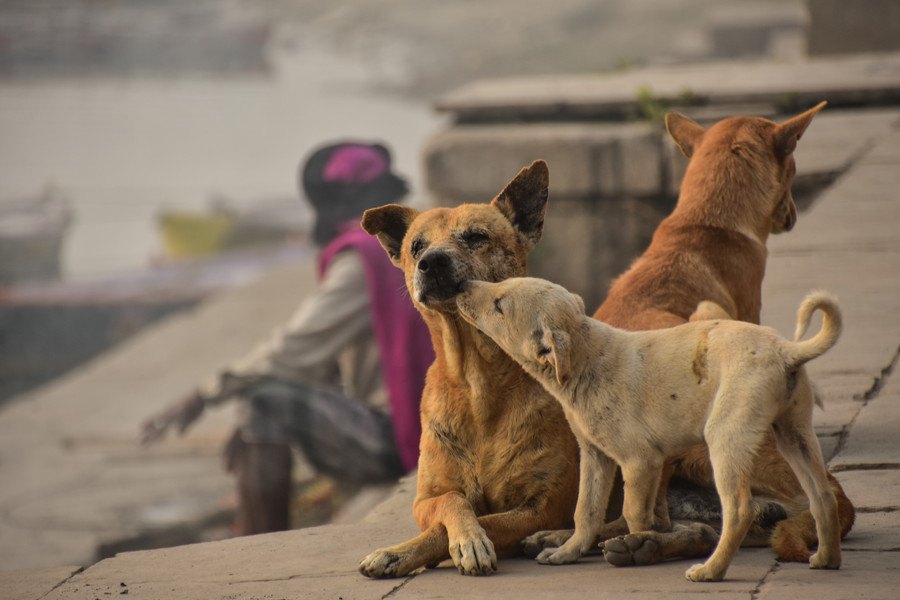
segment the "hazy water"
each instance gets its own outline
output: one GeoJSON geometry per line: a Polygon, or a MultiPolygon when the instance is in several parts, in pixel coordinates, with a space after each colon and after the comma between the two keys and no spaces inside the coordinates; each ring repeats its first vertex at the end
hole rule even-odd
{"type": "Polygon", "coordinates": [[[199,80],[79,79],[27,82],[0,82],[0,199],[35,194],[50,183],[64,191],[74,203],[75,219],[64,249],[64,272],[67,278],[86,278],[140,268],[160,252],[154,219],[161,208],[202,208],[211,193],[218,192],[241,201],[264,197],[296,197],[295,171],[300,158],[316,143],[341,135],[383,139],[393,147],[398,169],[411,177],[415,190],[420,190],[419,154],[424,138],[436,129],[439,120],[424,104],[371,93],[371,75],[361,65],[330,55],[307,50],[278,60],[272,78],[217,79],[199,80]]]}

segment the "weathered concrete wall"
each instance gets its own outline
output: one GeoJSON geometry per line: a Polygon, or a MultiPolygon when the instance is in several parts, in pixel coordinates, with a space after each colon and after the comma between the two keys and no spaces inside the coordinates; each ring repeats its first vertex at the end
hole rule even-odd
{"type": "Polygon", "coordinates": [[[815,191],[827,185],[865,149],[859,142],[884,124],[876,110],[867,115],[856,112],[857,106],[900,103],[900,53],[823,59],[797,64],[730,62],[667,68],[652,67],[605,75],[555,76],[479,81],[456,90],[438,101],[437,108],[452,115],[455,123],[429,140],[424,151],[426,186],[437,205],[489,201],[524,166],[541,157],[550,167],[550,205],[544,239],[532,255],[532,273],[555,281],[584,296],[588,309],[602,302],[612,278],[621,273],[646,246],[660,220],[672,210],[687,161],[666,134],[661,122],[665,110],[679,110],[704,124],[737,114],[756,114],[780,120],[827,99],[829,106],[805,135],[798,156],[798,175],[794,185],[795,198],[806,206],[815,191]],[[825,119],[834,121],[831,128],[817,125],[825,119]]]}
{"type": "Polygon", "coordinates": [[[867,52],[892,51],[900,50],[900,3],[896,0],[808,0],[809,20],[807,38],[807,51],[809,55],[822,55],[867,52]]]}
{"type": "Polygon", "coordinates": [[[628,123],[562,123],[481,125],[457,126],[439,133],[430,140],[425,152],[427,186],[439,205],[455,205],[461,202],[484,202],[495,196],[520,169],[538,158],[547,160],[551,174],[551,198],[544,238],[531,257],[531,274],[555,280],[583,296],[588,307],[597,307],[604,296],[610,280],[625,269],[632,259],[643,251],[659,221],[670,211],[677,189],[670,177],[680,177],[684,162],[669,150],[662,127],[648,122],[628,123]]]}

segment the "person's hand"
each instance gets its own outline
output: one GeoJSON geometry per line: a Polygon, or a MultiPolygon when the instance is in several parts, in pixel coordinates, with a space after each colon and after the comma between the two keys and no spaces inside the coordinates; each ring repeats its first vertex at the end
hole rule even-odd
{"type": "Polygon", "coordinates": [[[160,440],[169,428],[175,428],[179,434],[183,434],[203,412],[205,407],[204,398],[195,390],[184,398],[173,404],[157,415],[145,421],[141,426],[140,441],[142,445],[152,444],[160,440]]]}

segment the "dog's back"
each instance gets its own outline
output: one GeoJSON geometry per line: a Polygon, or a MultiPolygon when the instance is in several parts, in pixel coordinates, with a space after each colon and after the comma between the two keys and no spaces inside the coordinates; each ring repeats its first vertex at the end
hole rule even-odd
{"type": "Polygon", "coordinates": [[[648,249],[629,270],[614,282],[605,301],[593,317],[616,327],[629,330],[641,330],[671,327],[687,322],[701,300],[714,301],[732,317],[758,324],[760,308],[760,289],[765,267],[766,254],[765,247],[737,232],[693,222],[689,217],[675,213],[660,224],[648,249]]]}
{"type": "Polygon", "coordinates": [[[685,173],[676,209],[658,227],[647,250],[612,286],[606,300],[596,312],[595,317],[616,327],[634,330],[668,327],[686,322],[701,300],[714,301],[734,318],[755,323],[759,321],[761,287],[766,261],[765,243],[769,234],[791,229],[796,219],[796,211],[790,191],[795,169],[792,152],[797,140],[820,106],[781,124],[757,117],[736,117],[724,120],[707,129],[676,113],[667,114],[666,125],[673,139],[691,160],[685,173]]]}

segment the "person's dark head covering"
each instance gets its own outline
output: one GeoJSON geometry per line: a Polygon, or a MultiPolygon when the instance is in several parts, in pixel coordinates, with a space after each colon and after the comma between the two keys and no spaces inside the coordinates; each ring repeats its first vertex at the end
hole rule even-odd
{"type": "Polygon", "coordinates": [[[343,141],[318,148],[303,162],[298,177],[300,187],[317,214],[313,234],[313,241],[322,248],[339,233],[338,225],[359,217],[366,209],[400,201],[407,194],[408,186],[404,179],[391,171],[391,158],[389,150],[382,144],[371,144],[354,141],[343,141]]]}

